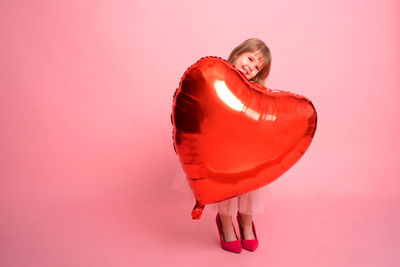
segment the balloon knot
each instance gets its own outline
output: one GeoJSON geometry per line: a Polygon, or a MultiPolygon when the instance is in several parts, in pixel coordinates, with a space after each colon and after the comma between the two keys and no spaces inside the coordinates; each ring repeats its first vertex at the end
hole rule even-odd
{"type": "Polygon", "coordinates": [[[205,205],[200,204],[197,200],[196,203],[192,211],[192,219],[194,220],[198,220],[200,219],[204,209],[205,205]]]}

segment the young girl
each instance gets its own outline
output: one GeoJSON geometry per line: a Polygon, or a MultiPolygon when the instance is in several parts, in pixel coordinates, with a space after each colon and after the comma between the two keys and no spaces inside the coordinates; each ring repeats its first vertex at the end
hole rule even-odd
{"type": "MultiPolygon", "coordinates": [[[[253,221],[253,215],[258,214],[263,212],[264,197],[267,187],[264,187],[220,202],[211,204],[218,212],[216,218],[217,225],[220,236],[221,247],[226,250],[238,253],[244,248],[250,251],[256,250],[258,243],[253,221]],[[241,237],[241,242],[237,236],[233,225],[232,218],[236,213],[241,237]]],[[[263,85],[270,71],[271,63],[271,56],[270,51],[263,41],[253,38],[245,41],[233,49],[229,56],[228,61],[236,67],[241,72],[245,75],[247,79],[257,83],[263,85]]],[[[179,189],[186,185],[186,189],[190,187],[186,183],[186,177],[180,168],[179,172],[174,181],[173,188],[179,189]]]]}

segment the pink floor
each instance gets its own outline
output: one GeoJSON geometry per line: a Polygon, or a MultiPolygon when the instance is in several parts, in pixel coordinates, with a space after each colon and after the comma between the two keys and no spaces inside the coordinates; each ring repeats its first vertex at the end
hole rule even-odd
{"type": "Polygon", "coordinates": [[[371,196],[319,196],[299,198],[280,198],[274,195],[266,208],[265,214],[254,217],[260,243],[257,252],[243,251],[239,256],[220,249],[216,226],[214,222],[215,214],[206,209],[202,219],[198,221],[192,221],[190,217],[191,204],[185,196],[171,190],[155,192],[157,196],[152,195],[153,190],[143,188],[131,199],[114,196],[100,199],[85,199],[74,196],[58,196],[47,194],[38,195],[9,190],[1,194],[0,266],[6,267],[17,266],[76,266],[252,266],[353,266],[400,266],[400,226],[399,198],[371,196]]]}

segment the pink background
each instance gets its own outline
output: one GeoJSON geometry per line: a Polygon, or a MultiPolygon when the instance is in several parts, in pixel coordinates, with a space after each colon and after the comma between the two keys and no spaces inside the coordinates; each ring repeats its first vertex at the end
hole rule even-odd
{"type": "Polygon", "coordinates": [[[0,120],[2,127],[0,140],[0,266],[209,266],[238,266],[400,266],[400,166],[399,162],[400,106],[400,6],[396,0],[261,1],[105,1],[0,1],[0,120]],[[184,71],[200,57],[211,55],[226,57],[235,46],[249,37],[258,37],[266,42],[272,53],[272,70],[265,86],[299,93],[312,100],[318,112],[318,126],[314,141],[305,155],[293,168],[271,185],[272,199],[264,214],[254,217],[260,244],[257,252],[235,255],[220,249],[214,214],[206,209],[201,221],[192,221],[189,215],[195,201],[170,188],[178,163],[172,147],[170,117],[173,93],[184,71]]]}

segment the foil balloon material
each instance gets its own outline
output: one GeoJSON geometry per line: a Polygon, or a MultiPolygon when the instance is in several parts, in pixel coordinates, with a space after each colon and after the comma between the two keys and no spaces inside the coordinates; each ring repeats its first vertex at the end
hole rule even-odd
{"type": "Polygon", "coordinates": [[[196,199],[196,204],[192,212],[192,219],[199,219],[206,204],[217,202],[257,189],[270,183],[278,178],[301,158],[309,146],[316,130],[317,120],[317,114],[311,101],[300,95],[279,90],[272,90],[250,81],[230,63],[222,58],[214,57],[204,57],[188,68],[184,74],[174,97],[172,115],[174,147],[186,174],[190,186],[196,199]]]}

